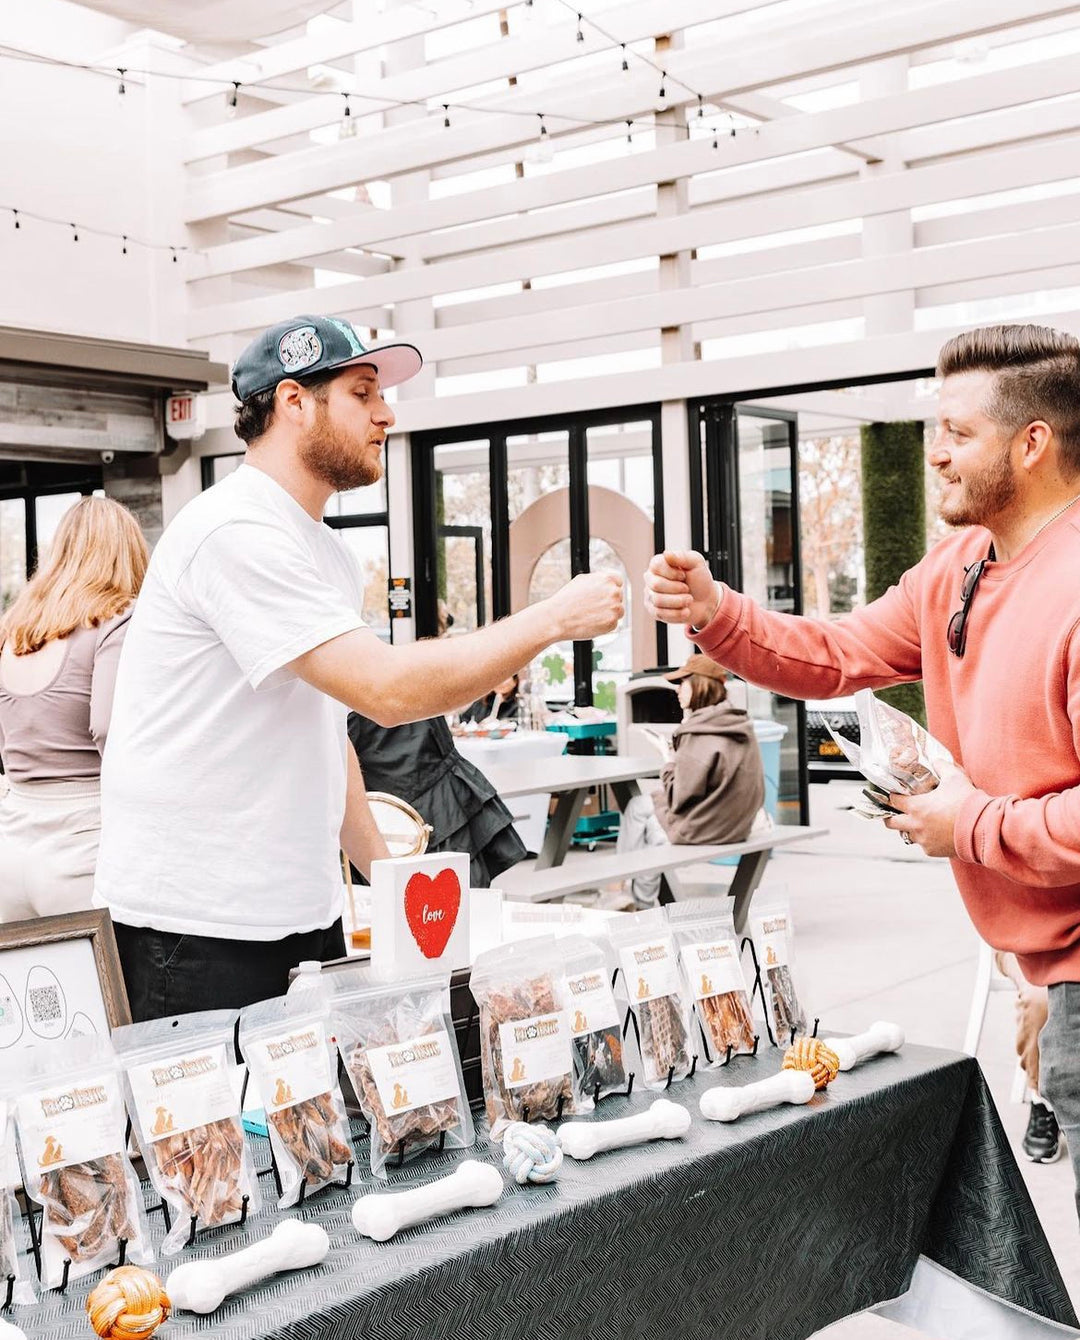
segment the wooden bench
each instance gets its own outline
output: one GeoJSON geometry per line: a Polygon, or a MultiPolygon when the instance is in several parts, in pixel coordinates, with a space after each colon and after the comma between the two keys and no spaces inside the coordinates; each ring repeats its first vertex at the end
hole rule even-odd
{"type": "MultiPolygon", "coordinates": [[[[774,849],[795,844],[824,835],[829,830],[818,827],[779,825],[771,830],[753,835],[742,843],[699,845],[664,844],[627,853],[584,854],[564,865],[538,870],[529,863],[523,863],[503,873],[498,882],[506,897],[518,901],[540,902],[553,900],[569,894],[598,888],[615,881],[656,873],[668,874],[682,867],[734,856],[739,858],[733,879],[725,894],[734,899],[735,929],[744,932],[751,899],[761,880],[769,855],[774,849]]],[[[674,877],[670,883],[674,896],[679,897],[678,881],[674,877]]]]}

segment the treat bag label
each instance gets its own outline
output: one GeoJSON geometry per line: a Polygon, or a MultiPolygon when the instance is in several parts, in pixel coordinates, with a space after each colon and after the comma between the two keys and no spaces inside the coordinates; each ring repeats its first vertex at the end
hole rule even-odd
{"type": "Polygon", "coordinates": [[[660,938],[620,949],[620,959],[629,1000],[632,1005],[666,996],[678,995],[681,990],[676,959],[670,941],[660,938]]]}
{"type": "Polygon", "coordinates": [[[123,1148],[123,1107],[116,1074],[106,1072],[101,1075],[83,1078],[74,1083],[37,1091],[19,1098],[17,1102],[17,1120],[28,1174],[42,1175],[50,1171],[118,1153],[123,1148]]]}
{"type": "Polygon", "coordinates": [[[683,946],[681,953],[688,984],[695,1000],[703,1000],[717,995],[747,991],[736,945],[730,939],[716,942],[697,942],[683,946]]]}
{"type": "Polygon", "coordinates": [[[619,1013],[605,968],[597,968],[567,977],[569,992],[569,1013],[571,1033],[574,1038],[619,1025],[619,1013]]]}
{"type": "Polygon", "coordinates": [[[782,913],[763,917],[760,923],[761,931],[760,943],[758,947],[761,965],[765,969],[789,963],[788,926],[788,917],[782,913]]]}
{"type": "Polygon", "coordinates": [[[272,1114],[327,1093],[332,1088],[333,1080],[324,1031],[321,1023],[313,1023],[271,1038],[261,1037],[247,1044],[248,1057],[263,1096],[266,1113],[272,1114]]]}
{"type": "Polygon", "coordinates": [[[237,1116],[238,1104],[231,1080],[232,1067],[226,1059],[225,1048],[223,1044],[132,1067],[127,1073],[145,1138],[152,1143],[171,1135],[182,1133],[200,1126],[237,1116]]]}
{"type": "Polygon", "coordinates": [[[384,1109],[389,1116],[458,1097],[459,1088],[457,1072],[452,1044],[445,1030],[440,1030],[387,1046],[366,1049],[366,1056],[384,1109]]]}
{"type": "Polygon", "coordinates": [[[516,1089],[545,1080],[558,1078],[572,1073],[571,1040],[566,1011],[553,1013],[499,1025],[500,1048],[502,1053],[505,1083],[509,1089],[516,1089]]]}

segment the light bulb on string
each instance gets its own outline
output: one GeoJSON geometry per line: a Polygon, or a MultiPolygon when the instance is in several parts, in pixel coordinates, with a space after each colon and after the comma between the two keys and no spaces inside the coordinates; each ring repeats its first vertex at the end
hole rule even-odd
{"type": "Polygon", "coordinates": [[[172,263],[177,265],[178,261],[177,251],[175,247],[169,247],[172,254],[172,263]]]}
{"type": "Polygon", "coordinates": [[[14,226],[15,230],[19,230],[21,226],[19,218],[19,212],[16,208],[12,210],[14,218],[14,226]]]}
{"type": "Polygon", "coordinates": [[[73,241],[78,244],[79,241],[79,236],[77,226],[74,222],[70,226],[73,232],[73,241]]]}
{"type": "Polygon", "coordinates": [[[241,81],[232,81],[232,88],[226,92],[226,99],[227,115],[233,117],[237,114],[238,96],[241,85],[241,81]]]}
{"type": "Polygon", "coordinates": [[[530,25],[534,22],[537,17],[537,12],[535,0],[525,0],[523,12],[523,20],[525,24],[530,25]]]}
{"type": "Polygon", "coordinates": [[[579,43],[583,43],[585,39],[584,33],[582,27],[582,14],[579,12],[577,16],[577,22],[576,41],[579,43]]]}
{"type": "Polygon", "coordinates": [[[628,148],[628,152],[632,152],[632,131],[633,125],[632,120],[628,119],[626,121],[627,131],[626,140],[628,148]]]}
{"type": "Polygon", "coordinates": [[[123,97],[126,93],[125,79],[126,71],[126,67],[117,67],[119,78],[118,94],[123,97]]]}
{"type": "Polygon", "coordinates": [[[661,83],[658,92],[654,106],[656,111],[661,112],[668,110],[668,106],[666,90],[666,80],[667,76],[666,71],[662,71],[661,83]]]}
{"type": "Polygon", "coordinates": [[[356,134],[355,118],[352,113],[349,93],[343,93],[344,105],[342,120],[339,127],[339,138],[348,138],[356,134]]]}
{"type": "Polygon", "coordinates": [[[699,94],[697,95],[698,99],[697,120],[704,120],[704,104],[703,95],[699,94]]]}
{"type": "Polygon", "coordinates": [[[716,128],[714,126],[712,133],[712,150],[718,150],[718,133],[716,128]]]}
{"type": "Polygon", "coordinates": [[[449,104],[443,104],[444,116],[444,123],[443,121],[444,128],[450,128],[451,123],[449,116],[449,104]]]}
{"type": "Polygon", "coordinates": [[[127,242],[127,235],[122,235],[122,252],[123,256],[128,254],[127,242]]]}
{"type": "Polygon", "coordinates": [[[536,148],[538,163],[550,163],[555,157],[550,135],[545,123],[543,114],[538,114],[540,125],[538,142],[536,148]]]}
{"type": "Polygon", "coordinates": [[[622,43],[622,60],[621,67],[623,72],[629,71],[629,65],[627,57],[626,43],[622,43]]]}

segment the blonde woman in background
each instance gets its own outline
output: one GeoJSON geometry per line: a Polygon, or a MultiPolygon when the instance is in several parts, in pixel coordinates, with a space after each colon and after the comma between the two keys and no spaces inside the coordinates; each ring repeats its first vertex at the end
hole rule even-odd
{"type": "Polygon", "coordinates": [[[110,499],[87,497],[62,517],[48,555],[0,623],[0,752],[9,788],[0,803],[0,923],[90,908],[100,829],[100,765],[110,718],[117,663],[130,615],[148,564],[148,548],[137,522],[127,509],[110,499]]]}

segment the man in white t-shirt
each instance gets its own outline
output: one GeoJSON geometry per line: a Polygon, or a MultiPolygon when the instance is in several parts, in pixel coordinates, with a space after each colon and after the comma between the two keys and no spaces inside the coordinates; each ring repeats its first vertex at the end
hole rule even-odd
{"type": "Polygon", "coordinates": [[[102,768],[102,828],[94,902],[111,910],[134,1019],[219,1007],[235,1008],[285,991],[290,968],[302,960],[342,955],[340,846],[363,872],[386,850],[373,821],[345,725],[349,708],[388,726],[432,716],[481,697],[554,641],[588,638],[613,629],[623,612],[621,582],[606,574],[579,575],[556,595],[466,637],[389,647],[362,624],[362,570],[340,536],[320,520],[330,494],[372,484],[382,476],[382,444],[395,419],[381,392],[420,371],[421,355],[405,343],[366,349],[348,322],[302,315],[264,332],[245,349],[234,366],[233,391],[240,403],[234,428],[248,447],[243,466],[183,508],[156,546],[119,665],[110,737],[102,768]]]}

